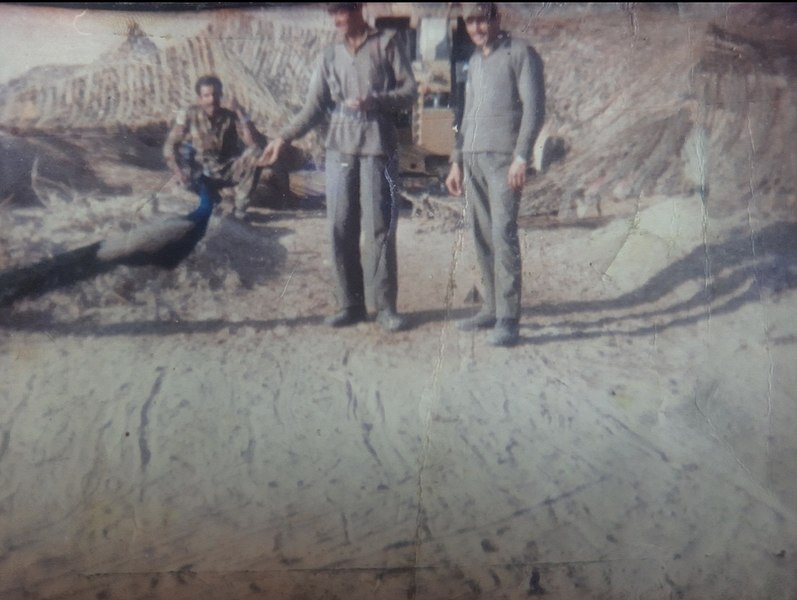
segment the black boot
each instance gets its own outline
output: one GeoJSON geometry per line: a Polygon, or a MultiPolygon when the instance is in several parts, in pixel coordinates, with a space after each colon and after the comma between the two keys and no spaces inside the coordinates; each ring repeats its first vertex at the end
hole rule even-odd
{"type": "Polygon", "coordinates": [[[364,306],[351,306],[353,307],[348,307],[335,314],[328,317],[324,321],[326,325],[333,327],[343,327],[353,325],[357,323],[365,321],[367,317],[367,312],[364,306]]]}

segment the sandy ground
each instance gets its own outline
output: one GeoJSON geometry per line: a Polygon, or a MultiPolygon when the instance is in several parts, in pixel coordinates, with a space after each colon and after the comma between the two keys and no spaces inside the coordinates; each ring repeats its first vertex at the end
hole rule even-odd
{"type": "MultiPolygon", "coordinates": [[[[478,279],[470,240],[456,218],[402,215],[399,228],[400,310],[411,318],[411,329],[390,336],[370,322],[339,331],[323,327],[322,318],[334,309],[323,212],[310,200],[286,210],[254,209],[243,224],[217,211],[206,239],[186,263],[168,276],[132,267],[6,309],[0,330],[0,543],[0,594],[4,598],[287,598],[580,598],[793,598],[797,590],[797,409],[795,403],[797,223],[759,217],[754,202],[742,213],[717,218],[697,197],[643,199],[629,217],[556,224],[528,219],[523,230],[524,306],[520,346],[493,349],[483,333],[460,333],[452,322],[476,309],[465,300],[478,279]]],[[[116,197],[98,205],[74,201],[15,211],[4,250],[8,257],[39,238],[52,241],[59,222],[63,248],[95,235],[149,203],[146,198],[116,197]]],[[[180,210],[176,200],[160,210],[180,210]]]]}
{"type": "MultiPolygon", "coordinates": [[[[521,209],[524,280],[520,345],[494,349],[484,333],[461,333],[454,321],[477,310],[470,298],[478,277],[471,240],[449,198],[416,213],[404,208],[399,225],[399,308],[412,322],[408,331],[386,335],[372,321],[339,331],[324,327],[323,318],[335,310],[318,173],[293,179],[302,198],[281,208],[253,207],[243,222],[230,218],[230,201],[217,208],[204,241],[174,272],[129,266],[0,309],[0,596],[10,600],[306,600],[519,600],[538,596],[570,600],[795,600],[797,593],[797,248],[793,10],[775,5],[630,5],[547,5],[516,6],[515,31],[530,36],[546,62],[547,132],[564,146],[548,172],[527,184],[521,209]]],[[[107,71],[104,58],[79,68],[49,66],[6,89],[0,140],[0,272],[193,208],[197,201],[166,187],[157,120],[135,108],[152,85],[163,104],[146,106],[169,116],[209,58],[266,115],[295,102],[281,85],[301,74],[301,49],[320,40],[289,21],[277,43],[269,14],[220,19],[208,33],[175,46],[153,78],[135,56],[107,71]],[[119,109],[105,114],[115,138],[97,131],[97,108],[113,96],[119,109]],[[283,94],[261,103],[264,84],[283,94]],[[91,92],[81,102],[71,92],[83,86],[91,92]]],[[[63,35],[42,41],[30,34],[31,45],[71,46],[63,35]]],[[[8,17],[15,46],[27,26],[8,17]]],[[[138,41],[116,34],[132,56],[138,41]]]]}

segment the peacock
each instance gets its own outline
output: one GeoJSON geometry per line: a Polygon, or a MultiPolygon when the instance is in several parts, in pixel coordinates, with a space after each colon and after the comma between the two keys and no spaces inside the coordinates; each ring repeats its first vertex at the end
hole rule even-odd
{"type": "Polygon", "coordinates": [[[151,265],[168,270],[174,269],[193,251],[197,244],[205,235],[214,204],[219,200],[218,189],[204,178],[198,182],[199,204],[195,210],[185,215],[167,217],[84,247],[62,253],[29,266],[21,267],[0,273],[0,306],[8,306],[22,298],[39,296],[49,291],[105,273],[120,265],[137,266],[151,265]]]}

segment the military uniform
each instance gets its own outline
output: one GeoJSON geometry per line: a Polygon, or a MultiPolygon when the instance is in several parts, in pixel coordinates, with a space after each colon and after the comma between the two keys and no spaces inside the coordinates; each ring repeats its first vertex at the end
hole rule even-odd
{"type": "Polygon", "coordinates": [[[179,169],[189,176],[188,187],[196,191],[199,178],[204,175],[219,187],[234,187],[235,207],[237,214],[242,214],[249,203],[252,192],[257,184],[261,170],[255,164],[263,150],[259,146],[244,147],[240,121],[235,112],[219,107],[211,118],[199,106],[192,106],[188,110],[178,113],[175,124],[168,136],[164,149],[164,158],[171,171],[179,169]]]}

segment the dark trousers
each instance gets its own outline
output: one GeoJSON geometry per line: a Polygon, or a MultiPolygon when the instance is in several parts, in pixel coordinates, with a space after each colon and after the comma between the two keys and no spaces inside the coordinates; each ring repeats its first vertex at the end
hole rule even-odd
{"type": "Polygon", "coordinates": [[[331,241],[337,300],[340,308],[366,306],[376,311],[396,309],[397,293],[397,261],[396,244],[397,206],[395,161],[383,156],[364,156],[350,155],[328,150],[326,158],[326,194],[328,225],[331,241]]]}

